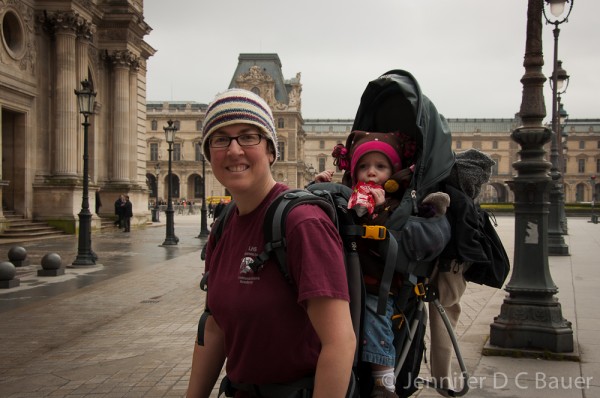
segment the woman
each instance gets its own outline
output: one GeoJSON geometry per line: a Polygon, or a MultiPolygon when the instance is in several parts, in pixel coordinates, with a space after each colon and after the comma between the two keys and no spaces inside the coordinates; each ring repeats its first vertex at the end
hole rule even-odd
{"type": "Polygon", "coordinates": [[[252,397],[251,389],[276,384],[288,384],[314,375],[313,397],[345,397],[350,379],[356,343],[350,315],[348,290],[341,241],[333,224],[318,206],[306,205],[297,206],[288,216],[286,226],[287,258],[294,284],[287,283],[273,260],[269,260],[255,273],[248,266],[264,247],[263,222],[267,206],[287,187],[273,180],[270,168],[277,159],[277,139],[271,109],[260,97],[246,90],[232,89],[218,95],[208,108],[203,130],[203,150],[218,181],[226,187],[236,205],[217,244],[210,237],[206,255],[206,270],[210,292],[207,305],[211,313],[205,326],[204,345],[195,344],[188,397],[209,397],[225,360],[228,378],[238,387],[235,397],[252,397]]]}

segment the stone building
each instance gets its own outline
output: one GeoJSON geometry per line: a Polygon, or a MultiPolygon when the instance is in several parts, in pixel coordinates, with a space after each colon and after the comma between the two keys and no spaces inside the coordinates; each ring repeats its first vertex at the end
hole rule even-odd
{"type": "MultiPolygon", "coordinates": [[[[172,158],[172,196],[175,201],[184,199],[197,203],[202,196],[202,189],[206,188],[205,197],[229,195],[213,176],[209,163],[204,161],[206,184],[203,186],[202,175],[203,159],[200,147],[202,125],[205,115],[207,104],[192,102],[148,102],[147,110],[147,179],[151,191],[150,200],[156,200],[156,165],[160,166],[158,181],[158,198],[165,200],[168,196],[168,148],[163,129],[167,124],[168,120],[172,120],[178,129],[173,147],[172,158]]],[[[289,79],[284,78],[280,59],[277,54],[239,54],[237,67],[233,75],[230,86],[250,90],[261,96],[272,108],[278,136],[278,147],[280,156],[273,168],[273,174],[276,180],[287,184],[291,187],[302,187],[310,177],[308,165],[305,161],[305,136],[301,111],[301,92],[300,73],[289,79]]],[[[210,100],[216,93],[202,93],[210,100]]]]}
{"type": "MultiPolygon", "coordinates": [[[[273,109],[279,137],[281,158],[275,165],[273,172],[277,181],[286,183],[291,187],[302,187],[319,172],[327,169],[335,170],[331,153],[336,144],[345,142],[353,123],[353,119],[303,119],[301,111],[301,85],[299,72],[294,79],[284,80],[278,54],[241,54],[229,87],[240,87],[255,91],[266,99],[273,109]]],[[[166,199],[166,178],[167,146],[164,140],[163,128],[169,119],[174,120],[179,130],[174,146],[173,177],[173,196],[177,199],[184,198],[194,201],[202,197],[202,157],[200,149],[202,123],[207,105],[191,102],[148,103],[147,138],[148,146],[147,179],[154,198],[156,194],[156,165],[160,163],[159,198],[166,199]]],[[[453,149],[457,152],[471,148],[477,148],[487,153],[496,161],[489,184],[483,189],[479,200],[489,202],[511,202],[515,197],[508,187],[507,181],[512,180],[514,174],[513,163],[518,160],[519,147],[510,137],[521,121],[516,117],[503,119],[447,119],[453,138],[453,149]]],[[[563,168],[566,202],[591,201],[593,183],[591,176],[600,173],[600,119],[576,119],[567,122],[562,135],[566,168],[563,168]]],[[[227,195],[224,189],[213,176],[209,164],[205,163],[206,197],[227,195]]],[[[342,173],[338,171],[334,174],[334,181],[341,181],[342,173]]],[[[600,183],[595,187],[600,199],[600,183]]],[[[547,151],[549,156],[551,148],[548,144],[547,151]]]]}
{"type": "MultiPolygon", "coordinates": [[[[148,221],[146,171],[146,61],[156,51],[143,40],[151,30],[143,18],[143,0],[76,0],[70,1],[0,0],[1,43],[0,48],[0,115],[2,162],[0,189],[3,211],[10,211],[30,219],[43,220],[68,232],[76,232],[83,199],[83,118],[79,112],[74,91],[81,88],[80,82],[87,79],[96,93],[95,114],[90,116],[88,155],[90,189],[89,206],[93,213],[96,207],[96,190],[102,204],[98,214],[109,217],[114,214],[113,203],[120,193],[128,194],[133,202],[134,224],[148,221]]],[[[94,214],[92,221],[93,229],[101,226],[100,218],[94,214]]],[[[0,211],[0,224],[5,225],[5,218],[0,211]]]]}

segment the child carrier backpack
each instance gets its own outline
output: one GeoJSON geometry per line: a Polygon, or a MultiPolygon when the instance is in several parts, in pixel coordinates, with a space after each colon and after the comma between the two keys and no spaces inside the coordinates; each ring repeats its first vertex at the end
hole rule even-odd
{"type": "MultiPolygon", "coordinates": [[[[396,350],[396,394],[403,398],[412,395],[425,381],[418,377],[425,350],[426,319],[425,301],[437,302],[435,289],[426,285],[438,258],[450,238],[450,226],[446,217],[418,218],[418,205],[427,194],[440,190],[442,181],[449,175],[454,163],[450,133],[445,119],[437,113],[434,105],[422,94],[415,78],[406,71],[394,70],[369,83],[363,94],[352,130],[391,132],[401,131],[413,137],[416,143],[413,174],[398,206],[383,227],[356,225],[346,206],[352,190],[347,186],[333,183],[318,183],[310,185],[306,190],[291,190],[283,193],[270,205],[265,218],[265,250],[256,257],[257,267],[269,258],[274,258],[284,278],[290,282],[285,253],[285,221],[287,213],[298,204],[316,204],[323,208],[337,227],[344,244],[353,324],[358,341],[361,342],[361,327],[365,292],[355,240],[368,238],[380,240],[380,254],[385,258],[384,275],[379,294],[378,313],[383,313],[392,278],[395,273],[402,275],[403,285],[398,294],[394,316],[394,343],[396,350]]],[[[369,397],[373,384],[371,372],[366,363],[359,360],[361,344],[357,344],[353,379],[347,397],[369,397]]],[[[446,318],[446,326],[452,338],[464,381],[462,391],[443,391],[451,396],[462,396],[468,391],[467,375],[452,328],[446,318]]],[[[227,223],[227,218],[234,205],[230,203],[214,223],[211,233],[217,240],[227,223]]],[[[204,313],[199,323],[198,343],[203,344],[203,321],[204,313]]],[[[295,397],[294,392],[300,387],[291,386],[296,389],[279,396],[281,390],[271,396],[295,397]]],[[[226,377],[221,386],[226,395],[232,393],[226,377]]],[[[200,286],[206,290],[206,273],[200,286]]],[[[352,133],[346,144],[347,149],[352,138],[352,133]]],[[[343,178],[348,185],[349,174],[343,178]]],[[[439,305],[439,309],[444,319],[443,308],[439,305]]]]}

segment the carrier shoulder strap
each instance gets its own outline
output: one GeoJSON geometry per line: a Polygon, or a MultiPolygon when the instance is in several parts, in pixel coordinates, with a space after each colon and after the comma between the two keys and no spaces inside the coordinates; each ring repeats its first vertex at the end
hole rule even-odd
{"type": "Polygon", "coordinates": [[[276,262],[282,274],[288,283],[293,284],[287,264],[286,251],[287,242],[285,237],[286,223],[287,217],[290,211],[298,205],[307,204],[317,205],[322,208],[338,229],[338,225],[336,212],[331,202],[325,198],[314,194],[304,189],[291,189],[281,193],[270,205],[265,215],[264,232],[265,245],[264,251],[256,257],[251,267],[256,270],[274,254],[276,262]]]}

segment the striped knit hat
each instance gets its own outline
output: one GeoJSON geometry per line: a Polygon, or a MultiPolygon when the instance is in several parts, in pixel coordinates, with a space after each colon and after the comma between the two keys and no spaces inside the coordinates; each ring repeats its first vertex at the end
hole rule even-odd
{"type": "Polygon", "coordinates": [[[210,161],[210,153],[208,145],[208,139],[212,133],[223,127],[240,123],[250,124],[259,127],[265,137],[272,142],[275,153],[275,160],[279,156],[278,152],[276,131],[272,112],[269,106],[262,98],[250,91],[242,89],[234,88],[226,91],[217,95],[211,104],[209,104],[203,126],[203,137],[202,146],[205,157],[210,161]]]}

